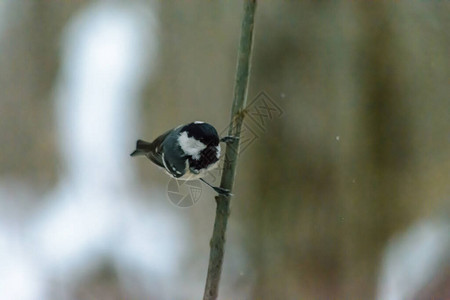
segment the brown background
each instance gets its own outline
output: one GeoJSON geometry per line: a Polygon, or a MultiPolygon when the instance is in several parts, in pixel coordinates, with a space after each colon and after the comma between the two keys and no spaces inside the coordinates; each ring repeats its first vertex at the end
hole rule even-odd
{"type": "MultiPolygon", "coordinates": [[[[246,263],[252,279],[248,281],[251,299],[372,299],[375,294],[381,251],[390,237],[406,228],[416,220],[434,215],[449,205],[450,154],[450,66],[449,1],[356,1],[261,1],[257,11],[252,75],[250,83],[249,100],[264,90],[283,111],[282,116],[269,121],[263,130],[253,127],[259,136],[244,152],[239,163],[228,240],[242,244],[249,259],[246,263]]],[[[84,1],[13,1],[1,32],[0,73],[0,178],[19,178],[33,186],[39,198],[57,183],[61,165],[56,140],[51,89],[58,72],[60,39],[65,23],[88,2],[84,1]]],[[[242,9],[241,1],[163,1],[159,3],[160,43],[158,69],[143,92],[141,131],[149,137],[181,123],[193,120],[205,120],[223,129],[227,125],[231,105],[237,46],[242,9]]],[[[194,234],[202,233],[204,243],[195,246],[206,249],[213,218],[213,204],[204,199],[196,207],[184,212],[192,218],[204,217],[194,234]]],[[[150,179],[165,183],[160,173],[143,164],[140,168],[142,183],[150,179]]],[[[115,279],[108,283],[99,275],[99,287],[111,287],[115,279]]],[[[26,203],[20,209],[27,211],[40,203],[26,203]]],[[[102,293],[90,282],[91,288],[101,297],[102,293]]],[[[231,263],[233,256],[228,254],[224,264],[231,263]]],[[[224,288],[232,288],[231,283],[223,282],[224,288]]]]}

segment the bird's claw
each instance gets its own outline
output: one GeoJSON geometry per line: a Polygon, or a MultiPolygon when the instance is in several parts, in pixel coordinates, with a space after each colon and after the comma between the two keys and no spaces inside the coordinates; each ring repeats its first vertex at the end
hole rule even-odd
{"type": "Polygon", "coordinates": [[[218,187],[213,187],[213,188],[218,194],[226,196],[232,196],[232,193],[231,195],[230,190],[218,187]]]}
{"type": "Polygon", "coordinates": [[[231,143],[237,140],[239,140],[239,137],[235,136],[226,136],[222,138],[221,137],[220,141],[226,143],[231,143]]]}

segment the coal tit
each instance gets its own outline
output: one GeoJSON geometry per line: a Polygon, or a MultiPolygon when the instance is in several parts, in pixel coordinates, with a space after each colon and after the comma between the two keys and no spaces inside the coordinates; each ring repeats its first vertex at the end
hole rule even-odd
{"type": "Polygon", "coordinates": [[[186,180],[200,179],[217,192],[221,194],[229,195],[229,191],[222,188],[213,186],[204,180],[202,177],[206,176],[208,171],[212,170],[218,166],[221,151],[220,142],[230,142],[234,140],[234,137],[225,137],[220,139],[216,129],[211,125],[204,122],[197,121],[185,125],[181,125],[164,133],[158,137],[151,143],[139,139],[136,144],[136,149],[130,156],[144,155],[154,163],[165,170],[171,176],[177,179],[186,180]]]}

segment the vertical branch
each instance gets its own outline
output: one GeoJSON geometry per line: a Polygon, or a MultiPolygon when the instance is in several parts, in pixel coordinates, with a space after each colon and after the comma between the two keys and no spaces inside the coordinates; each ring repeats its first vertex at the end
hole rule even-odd
{"type": "MultiPolygon", "coordinates": [[[[241,30],[241,35],[238,52],[238,56],[237,69],[235,81],[233,105],[232,106],[230,127],[228,132],[230,136],[240,137],[242,122],[243,124],[244,112],[247,100],[248,83],[250,71],[250,61],[252,50],[253,38],[254,18],[256,6],[256,0],[245,0],[244,9],[244,13],[241,30]]],[[[210,243],[210,255],[204,295],[204,300],[212,300],[217,298],[224,254],[225,236],[228,219],[230,212],[230,196],[220,195],[216,197],[217,206],[213,234],[210,243]]],[[[239,150],[239,140],[237,139],[227,145],[225,155],[225,162],[221,182],[221,187],[232,191],[233,188],[239,150]]]]}

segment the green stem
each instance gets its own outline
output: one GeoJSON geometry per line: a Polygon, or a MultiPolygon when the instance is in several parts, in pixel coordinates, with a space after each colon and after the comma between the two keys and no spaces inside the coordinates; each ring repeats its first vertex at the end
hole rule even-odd
{"type": "MultiPolygon", "coordinates": [[[[256,0],[245,0],[240,42],[238,52],[238,58],[233,101],[230,126],[228,134],[239,138],[241,131],[247,99],[248,84],[250,72],[250,60],[252,52],[253,37],[254,19],[256,4],[256,0]]],[[[217,206],[213,234],[210,243],[210,255],[204,295],[204,300],[210,300],[217,299],[220,279],[224,254],[225,236],[230,209],[230,196],[220,195],[216,197],[217,206]]],[[[239,139],[227,144],[225,155],[225,161],[221,181],[221,187],[232,191],[233,187],[237,164],[237,160],[239,152],[239,139]]]]}

